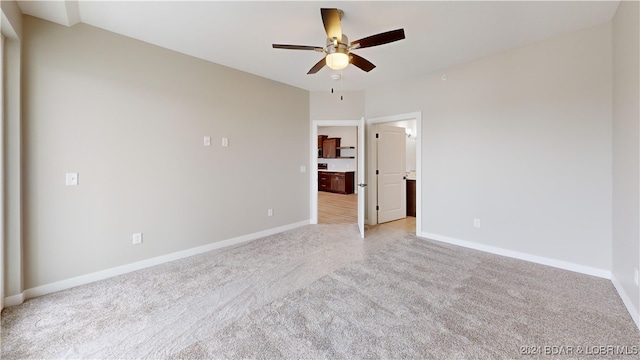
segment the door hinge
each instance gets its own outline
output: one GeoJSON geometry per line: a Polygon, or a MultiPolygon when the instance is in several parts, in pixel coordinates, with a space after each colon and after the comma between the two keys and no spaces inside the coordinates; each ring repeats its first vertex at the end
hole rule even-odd
{"type": "Polygon", "coordinates": [[[376,170],[376,175],[379,175],[379,170],[376,170]]]}
{"type": "Polygon", "coordinates": [[[376,138],[379,138],[379,133],[376,133],[376,138]]]}
{"type": "Polygon", "coordinates": [[[379,207],[377,204],[376,206],[376,211],[380,210],[379,209],[379,207]]]}

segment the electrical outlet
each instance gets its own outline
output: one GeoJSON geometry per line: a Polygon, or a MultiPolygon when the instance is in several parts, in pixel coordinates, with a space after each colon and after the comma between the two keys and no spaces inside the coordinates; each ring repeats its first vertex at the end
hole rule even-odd
{"type": "Polygon", "coordinates": [[[267,212],[267,214],[269,217],[273,216],[273,209],[271,208],[269,208],[267,212]]]}
{"type": "Polygon", "coordinates": [[[639,286],[639,272],[638,268],[635,268],[634,271],[634,282],[636,286],[639,286]]]}
{"type": "Polygon", "coordinates": [[[473,220],[473,224],[475,228],[480,228],[481,226],[481,224],[480,219],[476,218],[473,220]]]}
{"type": "Polygon", "coordinates": [[[134,245],[137,244],[141,244],[143,242],[142,237],[142,233],[134,233],[132,237],[132,242],[134,245]]]}
{"type": "Polygon", "coordinates": [[[300,173],[305,173],[306,171],[306,166],[302,165],[300,167],[300,173]]]}

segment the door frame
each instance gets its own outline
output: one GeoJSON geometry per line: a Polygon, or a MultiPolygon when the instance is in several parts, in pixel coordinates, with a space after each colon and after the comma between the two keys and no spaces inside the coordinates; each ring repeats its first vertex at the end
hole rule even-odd
{"type": "Polygon", "coordinates": [[[377,178],[375,173],[377,160],[377,146],[373,129],[374,125],[401,121],[416,120],[416,235],[421,237],[422,229],[422,196],[421,192],[422,186],[422,143],[422,111],[407,113],[368,119],[366,121],[366,130],[368,134],[366,147],[367,167],[367,181],[368,185],[367,196],[368,203],[367,210],[368,225],[375,225],[378,223],[376,210],[377,198],[377,178]]]}
{"type": "MultiPolygon", "coordinates": [[[[311,173],[309,177],[310,179],[310,224],[318,224],[318,218],[318,157],[317,145],[318,127],[330,126],[343,127],[355,127],[358,131],[362,120],[313,120],[310,131],[310,171],[311,173]]],[[[356,191],[362,191],[360,187],[356,186],[356,191]]],[[[363,161],[363,165],[366,159],[357,159],[357,161],[363,161]]],[[[366,191],[363,195],[366,202],[366,191]]],[[[362,146],[364,144],[358,144],[358,147],[362,146]]],[[[366,207],[365,209],[365,218],[366,216],[366,207]]],[[[366,131],[366,125],[364,131],[366,131]]]]}

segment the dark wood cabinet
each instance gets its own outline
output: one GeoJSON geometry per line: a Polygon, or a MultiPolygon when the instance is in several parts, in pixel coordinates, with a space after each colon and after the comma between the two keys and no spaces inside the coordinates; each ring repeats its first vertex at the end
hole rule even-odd
{"type": "Polygon", "coordinates": [[[327,172],[320,171],[318,174],[318,190],[321,191],[330,191],[331,187],[331,176],[330,178],[331,173],[327,172]]]}
{"type": "Polygon", "coordinates": [[[323,141],[322,152],[322,157],[325,158],[336,158],[340,156],[340,153],[338,148],[340,147],[340,138],[328,138],[323,141]]]}
{"type": "Polygon", "coordinates": [[[406,180],[406,207],[407,205],[406,215],[414,217],[416,216],[416,180],[406,180]]]}
{"type": "Polygon", "coordinates": [[[326,135],[318,135],[318,149],[322,149],[323,147],[323,142],[329,137],[326,135]]]}
{"type": "Polygon", "coordinates": [[[354,193],[354,172],[341,172],[319,171],[318,176],[318,190],[344,194],[350,194],[354,193]]]}

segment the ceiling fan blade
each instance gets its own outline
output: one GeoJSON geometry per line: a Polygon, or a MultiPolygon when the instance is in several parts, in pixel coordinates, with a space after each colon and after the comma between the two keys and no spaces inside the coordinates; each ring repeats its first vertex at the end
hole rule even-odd
{"type": "Polygon", "coordinates": [[[321,47],[314,46],[296,45],[276,44],[272,44],[273,48],[281,49],[298,50],[313,50],[321,52],[325,50],[321,47]]]}
{"type": "Polygon", "coordinates": [[[341,42],[342,36],[342,32],[341,28],[340,15],[338,9],[332,8],[322,8],[321,11],[322,19],[328,39],[336,39],[341,42]]]}
{"type": "Polygon", "coordinates": [[[354,46],[356,44],[360,44],[355,48],[363,48],[381,45],[393,42],[400,40],[405,39],[404,29],[398,29],[374,35],[358,40],[351,42],[350,46],[354,46]]]}
{"type": "Polygon", "coordinates": [[[373,70],[376,66],[372,63],[365,59],[353,53],[350,53],[350,63],[357,67],[366,72],[373,70]]]}
{"type": "Polygon", "coordinates": [[[309,70],[307,74],[314,74],[318,72],[320,70],[326,65],[326,61],[325,58],[323,58],[317,63],[309,70]]]}

